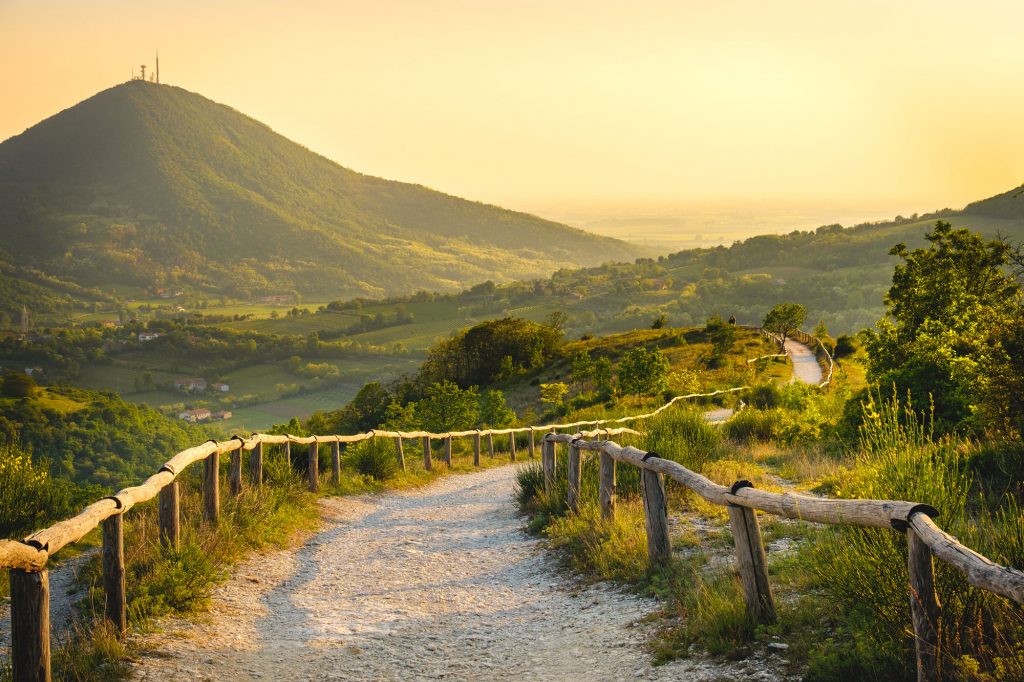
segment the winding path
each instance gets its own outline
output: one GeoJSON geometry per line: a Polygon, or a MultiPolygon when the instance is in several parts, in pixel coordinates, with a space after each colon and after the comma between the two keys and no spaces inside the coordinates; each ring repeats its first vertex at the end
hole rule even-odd
{"type": "Polygon", "coordinates": [[[135,666],[136,679],[161,680],[408,680],[412,679],[493,680],[751,679],[776,681],[780,660],[717,663],[696,657],[653,668],[645,645],[652,631],[643,618],[657,609],[656,602],[599,585],[582,585],[558,569],[550,554],[523,532],[511,498],[516,467],[508,466],[468,474],[448,476],[416,491],[322,500],[322,529],[298,549],[260,555],[233,570],[234,577],[216,590],[212,611],[203,621],[165,621],[163,633],[146,638],[150,652],[135,666]]]}
{"type": "Polygon", "coordinates": [[[785,350],[793,365],[793,380],[817,386],[823,381],[823,371],[813,351],[807,346],[788,337],[785,342],[785,350]]]}

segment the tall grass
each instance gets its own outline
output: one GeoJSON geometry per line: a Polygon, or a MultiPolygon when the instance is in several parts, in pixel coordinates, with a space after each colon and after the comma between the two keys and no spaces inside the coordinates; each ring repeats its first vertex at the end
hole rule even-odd
{"type": "MultiPolygon", "coordinates": [[[[1017,500],[1010,497],[991,499],[982,494],[970,471],[969,460],[981,450],[979,444],[948,437],[933,441],[929,415],[918,415],[896,399],[868,403],[855,466],[845,485],[834,492],[840,497],[909,500],[929,504],[939,510],[941,525],[967,545],[997,562],[1024,568],[1024,518],[1017,500]]],[[[851,647],[833,643],[833,650],[812,658],[812,672],[819,680],[855,669],[873,679],[914,679],[914,654],[908,592],[905,536],[894,532],[837,526],[806,550],[806,558],[823,591],[851,616],[851,647]]],[[[936,590],[942,609],[939,627],[941,663],[949,679],[1024,679],[1024,611],[1006,600],[969,585],[960,571],[938,560],[935,567],[936,590]]]]}

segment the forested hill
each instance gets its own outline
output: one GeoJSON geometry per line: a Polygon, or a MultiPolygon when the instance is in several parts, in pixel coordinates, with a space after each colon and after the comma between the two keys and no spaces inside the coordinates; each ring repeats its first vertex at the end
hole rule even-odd
{"type": "Polygon", "coordinates": [[[292,142],[243,114],[178,87],[131,81],[102,92],[0,144],[0,261],[19,264],[19,272],[2,271],[4,277],[40,279],[41,272],[87,288],[188,286],[233,296],[290,293],[321,297],[400,294],[420,290],[450,290],[487,279],[511,280],[545,275],[563,265],[588,265],[636,257],[637,247],[528,215],[446,195],[420,186],[385,180],[351,171],[292,142]]]}

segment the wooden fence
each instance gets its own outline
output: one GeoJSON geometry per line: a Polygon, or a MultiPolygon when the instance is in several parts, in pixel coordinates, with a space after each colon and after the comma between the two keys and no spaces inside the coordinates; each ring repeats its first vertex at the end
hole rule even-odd
{"type": "Polygon", "coordinates": [[[612,519],[615,508],[616,461],[640,468],[649,561],[656,563],[668,561],[671,554],[664,479],[666,475],[709,502],[727,507],[736,551],[737,564],[749,615],[759,624],[775,621],[775,605],[768,576],[766,555],[755,510],[816,523],[892,529],[907,535],[910,604],[915,637],[918,681],[940,680],[938,628],[940,609],[934,589],[933,556],[962,571],[970,584],[1024,605],[1024,572],[997,564],[965,546],[933,523],[938,511],[928,505],[904,501],[852,499],[840,500],[758,490],[748,481],[742,480],[725,487],[653,452],[622,446],[608,440],[588,440],[606,435],[602,430],[572,434],[546,434],[542,446],[542,462],[546,492],[554,490],[557,443],[567,444],[567,505],[571,511],[579,510],[583,451],[596,451],[600,457],[598,501],[603,519],[612,519]]]}
{"type": "MultiPolygon", "coordinates": [[[[727,395],[749,389],[743,386],[706,393],[677,396],[652,412],[619,418],[527,427],[435,433],[422,431],[406,432],[377,430],[360,434],[298,437],[290,435],[256,434],[220,442],[213,440],[178,453],[140,485],[129,487],[90,505],[77,515],[35,533],[20,541],[0,540],[0,568],[9,568],[11,591],[12,665],[16,682],[50,680],[50,647],[48,558],[102,524],[102,561],[106,616],[120,634],[126,631],[125,569],[123,539],[123,517],[133,506],[158,498],[159,537],[166,546],[177,548],[180,542],[180,492],[178,478],[191,464],[203,461],[203,506],[205,518],[215,524],[219,518],[221,456],[229,456],[228,483],[230,495],[239,495],[246,485],[262,486],[265,445],[281,446],[290,463],[293,445],[308,445],[307,477],[310,491],[319,491],[319,447],[331,447],[332,475],[337,482],[341,471],[341,445],[377,438],[393,439],[399,464],[405,469],[404,440],[421,440],[424,469],[432,470],[431,440],[442,440],[445,463],[451,464],[452,438],[472,438],[474,465],[480,466],[482,439],[486,436],[488,453],[494,454],[494,436],[508,436],[509,457],[514,461],[517,455],[516,436],[525,435],[530,458],[535,456],[537,433],[543,434],[545,446],[560,442],[575,442],[575,473],[578,482],[578,450],[592,447],[578,438],[638,433],[628,428],[606,426],[631,423],[656,416],[679,401],[727,395]],[[591,431],[559,436],[556,432],[591,427],[591,431]],[[242,452],[250,451],[248,471],[243,471],[242,452]]],[[[987,561],[943,533],[920,513],[912,521],[915,531],[938,556],[973,573],[980,580],[1017,573],[987,561]]],[[[608,457],[638,464],[644,471],[645,485],[655,497],[653,471],[677,476],[659,468],[666,460],[632,462],[624,453],[640,452],[607,442],[608,457]]],[[[801,498],[828,507],[831,502],[843,509],[874,509],[874,505],[901,504],[864,501],[832,501],[801,498]]],[[[714,491],[712,500],[727,505],[739,498],[735,490],[727,500],[711,481],[683,469],[692,480],[703,480],[714,491]]],[[[649,542],[657,543],[659,556],[667,552],[667,535],[658,531],[649,533],[649,542]]],[[[553,449],[550,459],[544,459],[545,480],[554,482],[553,449]]],[[[766,510],[791,516],[793,502],[766,510]]],[[[904,522],[911,523],[910,508],[901,507],[904,522]]],[[[609,491],[608,508],[614,508],[614,493],[609,491]]],[[[602,463],[602,491],[606,491],[605,468],[602,463]]],[[[578,500],[579,484],[571,494],[571,499],[578,500]]],[[[831,378],[831,360],[829,356],[829,377],[821,386],[825,387],[831,378]]],[[[614,486],[614,470],[609,490],[614,486]]]]}
{"type": "Polygon", "coordinates": [[[180,488],[177,479],[191,464],[203,461],[203,506],[205,519],[216,524],[219,516],[221,456],[229,456],[227,486],[232,496],[239,495],[246,485],[262,486],[265,445],[282,446],[284,456],[291,462],[293,445],[308,445],[307,479],[310,491],[319,491],[319,450],[322,445],[331,447],[332,477],[338,482],[341,472],[341,445],[377,438],[393,439],[399,466],[405,470],[404,441],[417,440],[422,443],[424,469],[433,469],[431,440],[442,440],[444,461],[450,466],[453,438],[472,438],[473,464],[479,467],[484,436],[489,454],[495,456],[494,436],[507,436],[510,460],[517,460],[516,436],[525,436],[530,458],[535,457],[537,435],[589,427],[611,436],[637,432],[625,427],[609,428],[601,425],[625,424],[653,417],[680,401],[732,394],[750,388],[745,386],[705,393],[677,396],[652,412],[613,419],[511,428],[435,433],[423,431],[406,432],[377,430],[360,434],[298,437],[292,435],[254,434],[248,437],[236,436],[224,442],[212,441],[179,452],[144,482],[97,501],[73,517],[39,531],[22,540],[0,540],[0,568],[9,568],[11,592],[11,635],[12,665],[16,682],[51,680],[48,560],[62,548],[81,539],[102,524],[102,562],[106,617],[122,635],[127,629],[123,533],[123,517],[133,506],[158,498],[159,541],[175,549],[180,545],[180,488]],[[250,451],[247,472],[243,470],[242,452],[250,451]]]}

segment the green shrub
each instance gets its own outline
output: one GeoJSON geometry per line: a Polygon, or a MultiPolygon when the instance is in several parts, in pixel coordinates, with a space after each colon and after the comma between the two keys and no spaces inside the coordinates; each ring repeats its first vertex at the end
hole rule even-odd
{"type": "Polygon", "coordinates": [[[705,420],[702,413],[697,410],[674,406],[647,422],[646,429],[647,435],[641,446],[644,450],[657,452],[661,457],[675,461],[694,471],[700,471],[706,461],[720,457],[723,452],[724,445],[718,429],[705,420]]]}
{"type": "Polygon", "coordinates": [[[348,453],[347,462],[361,474],[370,477],[378,481],[385,481],[395,476],[399,469],[397,458],[393,444],[386,439],[380,438],[373,438],[355,445],[348,453]]]}
{"type": "Polygon", "coordinates": [[[747,445],[757,442],[767,442],[777,437],[782,430],[783,416],[781,410],[777,409],[767,410],[747,409],[736,414],[723,425],[723,433],[729,439],[740,444],[747,445]]]}
{"type": "Polygon", "coordinates": [[[760,409],[770,409],[778,407],[782,404],[783,399],[780,388],[772,383],[765,383],[754,386],[750,389],[747,400],[750,406],[760,409]]]}

